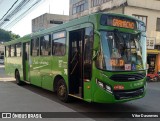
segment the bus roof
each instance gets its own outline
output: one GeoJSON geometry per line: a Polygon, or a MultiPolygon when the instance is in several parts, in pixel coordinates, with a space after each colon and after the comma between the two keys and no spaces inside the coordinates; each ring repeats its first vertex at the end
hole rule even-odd
{"type": "Polygon", "coordinates": [[[14,40],[9,41],[4,43],[4,45],[9,45],[22,42],[23,41],[24,42],[29,40],[30,39],[30,35],[26,35],[22,37],[14,40]]]}
{"type": "Polygon", "coordinates": [[[38,31],[34,33],[29,34],[15,40],[9,41],[10,42],[5,42],[4,45],[8,45],[21,42],[23,41],[24,42],[29,41],[29,38],[30,40],[33,36],[34,37],[45,34],[52,32],[54,32],[64,30],[69,27],[71,27],[82,23],[91,22],[90,17],[97,16],[101,16],[103,14],[115,16],[124,17],[135,20],[136,21],[138,21],[143,22],[139,20],[138,19],[131,16],[126,15],[122,14],[112,13],[107,13],[99,12],[97,13],[93,13],[89,15],[84,16],[76,19],[71,20],[63,24],[59,25],[55,27],[51,27],[40,31],[38,31]]]}

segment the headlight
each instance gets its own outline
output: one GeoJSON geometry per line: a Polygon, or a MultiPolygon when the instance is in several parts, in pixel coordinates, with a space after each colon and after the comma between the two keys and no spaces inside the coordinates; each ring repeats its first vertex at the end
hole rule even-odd
{"type": "Polygon", "coordinates": [[[111,87],[107,85],[106,86],[106,90],[107,90],[111,91],[111,87]]]}
{"type": "Polygon", "coordinates": [[[102,88],[104,88],[104,84],[102,82],[98,81],[97,80],[97,84],[102,88]]]}
{"type": "Polygon", "coordinates": [[[112,90],[110,86],[102,82],[97,79],[96,80],[97,85],[105,90],[110,93],[112,93],[112,90]]]}

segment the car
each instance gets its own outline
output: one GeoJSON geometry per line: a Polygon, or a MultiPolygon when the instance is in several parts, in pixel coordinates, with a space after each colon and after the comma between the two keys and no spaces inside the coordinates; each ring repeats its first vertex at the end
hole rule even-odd
{"type": "Polygon", "coordinates": [[[0,64],[4,64],[4,59],[0,59],[0,64]]]}

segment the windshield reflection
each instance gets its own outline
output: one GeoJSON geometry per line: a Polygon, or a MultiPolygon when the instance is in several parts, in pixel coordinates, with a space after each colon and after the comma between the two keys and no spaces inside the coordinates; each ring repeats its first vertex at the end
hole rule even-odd
{"type": "Polygon", "coordinates": [[[104,70],[114,70],[119,71],[136,70],[144,70],[146,67],[146,49],[146,39],[139,34],[133,34],[120,32],[115,30],[116,31],[101,31],[101,51],[98,56],[96,63],[97,67],[104,70]]]}

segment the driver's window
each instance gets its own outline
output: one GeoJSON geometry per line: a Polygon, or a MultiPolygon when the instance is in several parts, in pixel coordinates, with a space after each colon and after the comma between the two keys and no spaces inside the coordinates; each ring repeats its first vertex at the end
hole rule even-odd
{"type": "Polygon", "coordinates": [[[96,62],[96,67],[98,67],[100,69],[104,69],[105,68],[104,65],[105,67],[104,59],[102,51],[101,50],[98,54],[96,62]]]}

